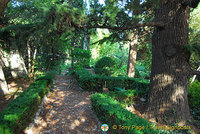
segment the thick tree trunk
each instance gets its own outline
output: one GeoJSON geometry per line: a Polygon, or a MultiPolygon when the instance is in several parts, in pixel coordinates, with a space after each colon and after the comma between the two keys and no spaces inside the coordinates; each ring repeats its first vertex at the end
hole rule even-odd
{"type": "Polygon", "coordinates": [[[7,5],[10,0],[0,0],[0,16],[1,16],[3,12],[7,6],[7,5]]]}
{"type": "Polygon", "coordinates": [[[18,47],[17,46],[13,44],[10,48],[10,52],[8,53],[2,50],[1,51],[1,57],[4,69],[6,68],[9,69],[5,73],[6,76],[11,75],[12,78],[22,77],[26,77],[27,75],[27,71],[25,65],[24,60],[20,54],[18,50],[18,47]]]}
{"type": "Polygon", "coordinates": [[[132,37],[129,47],[129,54],[128,59],[127,72],[129,77],[134,77],[135,75],[135,68],[137,53],[138,38],[138,34],[137,33],[132,37]]]}
{"type": "Polygon", "coordinates": [[[10,52],[10,57],[11,73],[13,78],[24,77],[28,76],[27,75],[27,71],[25,65],[24,60],[20,54],[18,50],[19,49],[15,49],[10,52]]]}
{"type": "Polygon", "coordinates": [[[9,92],[6,80],[5,79],[4,73],[2,68],[2,64],[0,60],[0,97],[5,95],[9,93],[9,92]]]}
{"type": "Polygon", "coordinates": [[[190,54],[184,49],[184,45],[188,44],[188,31],[189,15],[190,11],[189,7],[183,7],[179,1],[169,1],[166,3],[161,3],[160,9],[156,10],[155,15],[155,21],[162,20],[165,24],[165,28],[155,28],[154,31],[152,41],[152,61],[151,80],[150,89],[148,95],[148,103],[146,109],[146,116],[150,119],[154,120],[160,123],[166,124],[175,123],[176,121],[180,121],[184,123],[189,120],[192,120],[190,114],[187,95],[188,93],[187,89],[189,84],[190,72],[189,60],[190,54]]]}

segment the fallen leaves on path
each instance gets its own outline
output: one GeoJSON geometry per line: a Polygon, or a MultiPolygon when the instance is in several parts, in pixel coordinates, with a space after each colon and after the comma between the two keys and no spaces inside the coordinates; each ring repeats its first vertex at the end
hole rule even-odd
{"type": "Polygon", "coordinates": [[[51,134],[84,134],[82,133],[89,134],[94,134],[103,133],[100,128],[101,124],[98,120],[95,114],[92,110],[92,108],[90,100],[91,93],[84,91],[79,87],[78,86],[76,80],[71,76],[56,76],[55,79],[54,87],[53,92],[50,92],[47,96],[45,100],[40,106],[39,110],[35,119],[28,130],[26,130],[26,133],[33,134],[51,134]]]}

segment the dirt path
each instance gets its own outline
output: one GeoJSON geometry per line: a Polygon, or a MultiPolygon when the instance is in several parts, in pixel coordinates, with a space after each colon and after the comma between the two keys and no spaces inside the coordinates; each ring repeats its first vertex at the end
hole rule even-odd
{"type": "Polygon", "coordinates": [[[92,110],[91,108],[92,108],[90,100],[91,93],[83,91],[82,89],[78,87],[75,79],[70,76],[56,76],[55,78],[53,92],[50,92],[47,97],[43,104],[41,104],[38,114],[38,115],[35,120],[30,126],[30,128],[25,133],[34,134],[38,133],[43,134],[83,134],[81,133],[90,134],[94,134],[103,133],[100,129],[101,124],[98,120],[95,114],[92,110]]]}

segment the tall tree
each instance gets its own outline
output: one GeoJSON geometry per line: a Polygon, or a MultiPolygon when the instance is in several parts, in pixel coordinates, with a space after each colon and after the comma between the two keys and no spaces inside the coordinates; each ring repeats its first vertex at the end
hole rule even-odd
{"type": "Polygon", "coordinates": [[[187,95],[188,93],[189,78],[194,74],[189,65],[190,53],[185,49],[185,45],[188,44],[188,27],[189,21],[190,7],[195,8],[198,4],[200,0],[189,0],[191,1],[175,0],[171,1],[167,0],[160,0],[160,4],[159,8],[155,12],[155,21],[163,21],[165,27],[161,28],[155,27],[152,39],[152,63],[150,88],[148,96],[148,103],[146,109],[146,113],[147,117],[161,123],[173,123],[177,121],[185,122],[192,120],[190,114],[187,95]],[[166,118],[167,122],[163,122],[166,118]]]}
{"type": "Polygon", "coordinates": [[[132,32],[131,34],[129,48],[128,63],[127,68],[127,72],[129,77],[134,77],[135,75],[135,69],[137,54],[138,37],[138,30],[135,30],[137,31],[133,34],[132,32]]]}
{"type": "MultiPolygon", "coordinates": [[[[134,31],[133,29],[134,33],[131,33],[129,48],[129,54],[128,59],[127,72],[129,77],[134,77],[135,75],[135,69],[137,54],[138,37],[139,32],[139,28],[136,28],[134,31]]],[[[135,17],[135,23],[138,23],[139,21],[138,16],[140,13],[140,0],[135,0],[133,1],[132,2],[134,7],[132,7],[133,9],[132,8],[133,12],[133,17],[135,17]]]]}

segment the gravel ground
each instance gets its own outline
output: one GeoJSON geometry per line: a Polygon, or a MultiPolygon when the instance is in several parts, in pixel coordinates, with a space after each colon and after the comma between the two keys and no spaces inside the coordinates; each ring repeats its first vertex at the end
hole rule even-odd
{"type": "Polygon", "coordinates": [[[71,76],[63,76],[57,75],[55,78],[54,82],[53,91],[48,94],[43,101],[43,102],[40,106],[33,123],[29,124],[29,129],[25,130],[25,133],[30,134],[96,134],[102,133],[106,134],[100,129],[101,124],[92,109],[91,103],[90,99],[91,93],[82,90],[78,85],[75,79],[71,76]]]}

